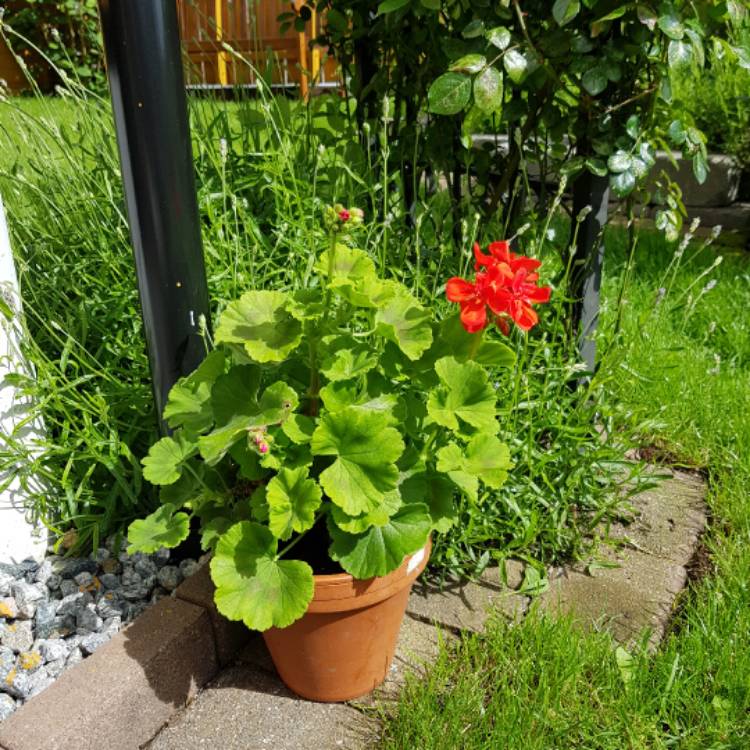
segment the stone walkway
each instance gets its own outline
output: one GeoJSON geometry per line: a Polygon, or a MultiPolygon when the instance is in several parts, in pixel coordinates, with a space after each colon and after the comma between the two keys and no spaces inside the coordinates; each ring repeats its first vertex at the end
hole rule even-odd
{"type": "Polygon", "coordinates": [[[627,643],[649,628],[653,645],[657,644],[667,625],[677,595],[687,580],[686,570],[706,523],[704,483],[692,474],[676,472],[656,489],[640,494],[632,503],[640,515],[632,524],[613,527],[609,535],[619,543],[617,549],[601,546],[594,563],[550,570],[548,589],[534,600],[518,591],[525,575],[522,563],[508,563],[504,582],[497,568],[487,570],[480,581],[439,590],[420,582],[415,586],[401,631],[397,652],[387,681],[373,698],[348,704],[321,704],[300,700],[280,683],[261,638],[253,639],[233,665],[224,670],[197,698],[147,745],[148,750],[192,750],[196,748],[301,750],[360,749],[374,746],[377,731],[373,700],[395,696],[407,670],[424,668],[437,654],[440,639],[451,638],[461,631],[481,632],[491,610],[499,610],[513,619],[521,619],[532,605],[549,612],[569,612],[586,627],[608,627],[619,641],[627,643]]]}

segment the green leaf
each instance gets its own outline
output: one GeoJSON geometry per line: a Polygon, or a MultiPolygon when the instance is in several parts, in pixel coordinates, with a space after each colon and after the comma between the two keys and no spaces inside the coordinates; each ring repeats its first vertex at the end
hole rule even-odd
{"type": "Polygon", "coordinates": [[[180,478],[185,461],[195,453],[196,445],[186,440],[179,430],[171,437],[164,437],[151,446],[148,454],[142,461],[144,479],[156,485],[171,485],[180,478]]]}
{"type": "Polygon", "coordinates": [[[437,470],[446,474],[474,500],[477,495],[477,480],[483,481],[487,486],[497,489],[506,481],[508,470],[511,466],[508,448],[494,435],[479,433],[471,439],[464,450],[454,443],[449,444],[438,451],[437,470]]]}
{"type": "Polygon", "coordinates": [[[474,19],[466,25],[461,33],[465,39],[480,37],[484,32],[484,24],[482,20],[478,19],[474,19]]]}
{"type": "Polygon", "coordinates": [[[673,143],[678,146],[682,145],[686,141],[687,135],[683,123],[679,120],[675,120],[671,122],[668,130],[668,134],[673,143]]]}
{"type": "Polygon", "coordinates": [[[622,198],[630,194],[635,187],[636,183],[636,178],[635,174],[631,169],[620,173],[611,175],[610,180],[610,185],[612,190],[616,196],[622,198]]]}
{"type": "Polygon", "coordinates": [[[219,538],[223,534],[230,528],[233,522],[231,519],[223,516],[218,516],[203,524],[201,528],[201,549],[205,551],[213,550],[218,542],[219,538]]]}
{"type": "Polygon", "coordinates": [[[482,54],[472,53],[462,57],[450,65],[449,71],[473,74],[477,73],[485,67],[487,63],[486,59],[482,54]]]}
{"type": "Polygon", "coordinates": [[[705,157],[700,153],[696,153],[692,160],[693,173],[696,179],[699,184],[703,184],[707,178],[708,172],[708,166],[705,157]]]}
{"type": "Polygon", "coordinates": [[[563,26],[573,20],[580,11],[580,4],[579,0],[556,0],[553,5],[552,12],[553,17],[559,26],[563,26]]]}
{"type": "Polygon", "coordinates": [[[680,40],[684,37],[685,28],[682,22],[673,9],[669,9],[659,17],[657,23],[661,31],[672,40],[680,40]]]}
{"type": "Polygon", "coordinates": [[[677,70],[688,68],[692,62],[693,56],[693,49],[690,43],[674,40],[669,43],[668,52],[668,62],[670,69],[677,70]]]}
{"type": "Polygon", "coordinates": [[[299,414],[293,414],[282,423],[282,430],[287,437],[295,444],[306,444],[310,443],[315,426],[314,421],[309,417],[299,414]]]}
{"type": "Polygon", "coordinates": [[[446,533],[459,518],[453,501],[454,491],[454,485],[442,476],[423,473],[417,473],[404,480],[400,486],[400,490],[405,503],[426,503],[429,509],[433,527],[438,533],[446,533]]]}
{"type": "Polygon", "coordinates": [[[180,379],[171,389],[164,410],[164,419],[171,428],[183,427],[190,432],[198,433],[210,427],[213,422],[213,412],[211,406],[211,389],[214,382],[224,372],[225,356],[223,351],[215,350],[207,355],[195,371],[188,376],[180,379]]]}
{"type": "Polygon", "coordinates": [[[389,425],[389,419],[385,414],[351,407],[347,407],[335,412],[323,414],[313,435],[311,447],[314,456],[335,456],[335,461],[320,474],[319,481],[327,496],[351,517],[370,512],[383,504],[386,494],[396,488],[398,481],[398,469],[395,463],[404,450],[404,444],[398,431],[389,425]]]}
{"type": "Polygon", "coordinates": [[[269,529],[279,539],[288,540],[293,532],[301,533],[311,528],[315,520],[315,512],[321,503],[322,493],[317,483],[308,477],[308,468],[303,467],[294,469],[282,468],[279,472],[268,484],[266,492],[266,499],[269,509],[269,529]]]}
{"type": "Polygon", "coordinates": [[[635,675],[637,667],[637,662],[634,656],[628,652],[623,646],[618,646],[615,650],[615,658],[617,666],[624,684],[630,683],[635,675]]]}
{"type": "Polygon", "coordinates": [[[591,173],[597,176],[603,177],[607,175],[608,171],[606,163],[601,159],[593,157],[585,158],[585,166],[591,173]]]}
{"type": "Polygon", "coordinates": [[[472,78],[460,73],[449,72],[440,76],[433,82],[428,91],[428,105],[430,112],[440,115],[453,115],[463,110],[469,102],[472,89],[472,78]]]}
{"type": "Polygon", "coordinates": [[[633,114],[627,119],[626,124],[626,131],[631,138],[637,139],[640,134],[641,129],[640,122],[640,118],[638,114],[633,114]]]}
{"type": "Polygon", "coordinates": [[[256,523],[244,521],[234,525],[220,537],[210,566],[211,576],[216,587],[215,598],[217,609],[230,620],[241,620],[249,628],[262,631],[272,627],[284,628],[300,618],[306,611],[314,592],[313,570],[302,561],[275,559],[277,541],[268,529],[256,523]]]}
{"type": "Polygon", "coordinates": [[[396,513],[402,505],[401,497],[398,489],[385,494],[383,504],[371,512],[353,516],[348,515],[336,505],[332,505],[330,513],[332,521],[342,530],[352,534],[362,533],[372,526],[382,526],[388,523],[390,517],[396,513]]]}
{"type": "Polygon", "coordinates": [[[505,50],[511,42],[511,33],[505,26],[498,26],[486,32],[486,37],[490,44],[501,50],[505,50]]]}
{"type": "Polygon", "coordinates": [[[393,12],[409,4],[412,0],[384,0],[384,2],[380,3],[377,10],[377,15],[382,15],[393,12]]]}
{"type": "Polygon", "coordinates": [[[332,558],[340,563],[343,568],[357,579],[367,579],[372,577],[385,575],[399,567],[406,556],[419,550],[425,545],[432,523],[427,507],[421,503],[403,506],[384,526],[372,527],[362,534],[354,535],[342,531],[334,524],[328,524],[332,542],[329,552],[332,558]]]}
{"type": "Polygon", "coordinates": [[[320,372],[331,381],[338,381],[349,380],[361,376],[375,367],[378,363],[378,359],[371,346],[358,342],[354,338],[345,336],[337,336],[328,338],[323,342],[328,350],[333,352],[325,357],[320,367],[320,372]]]}
{"type": "Polygon", "coordinates": [[[418,359],[430,346],[432,342],[432,329],[430,323],[430,315],[411,294],[404,290],[395,295],[384,305],[378,308],[375,319],[375,328],[378,333],[395,344],[412,360],[418,359]]]}
{"type": "Polygon", "coordinates": [[[202,456],[209,465],[217,463],[233,445],[251,429],[266,427],[270,425],[283,423],[299,404],[296,392],[287,384],[280,380],[266,388],[258,402],[236,403],[236,414],[225,424],[198,439],[198,445],[202,456]]]}
{"type": "Polygon", "coordinates": [[[629,170],[632,166],[632,157],[627,153],[621,150],[619,150],[608,159],[607,165],[610,171],[614,173],[620,173],[629,170]]]}
{"type": "Polygon", "coordinates": [[[461,364],[454,357],[444,357],[436,362],[435,369],[442,385],[429,393],[427,404],[428,415],[434,422],[457,432],[462,430],[459,420],[479,429],[487,429],[496,431],[496,395],[482,366],[471,360],[461,364]]]}
{"type": "Polygon", "coordinates": [[[514,83],[518,84],[522,81],[526,74],[529,63],[525,55],[521,52],[515,49],[508,49],[503,57],[503,65],[508,75],[514,83]]]}
{"type": "Polygon", "coordinates": [[[473,352],[478,334],[471,334],[466,331],[460,321],[460,317],[457,313],[441,322],[438,335],[432,348],[426,355],[436,360],[443,356],[452,356],[460,362],[464,362],[471,357],[477,364],[493,367],[511,367],[515,362],[515,354],[512,349],[502,342],[490,340],[485,333],[477,351],[473,352]]]}
{"type": "Polygon", "coordinates": [[[493,66],[487,68],[477,76],[474,82],[474,98],[476,106],[484,112],[490,113],[494,112],[498,113],[502,110],[503,102],[503,74],[493,66]]]}
{"type": "Polygon", "coordinates": [[[604,91],[608,83],[608,77],[606,68],[601,65],[595,65],[584,73],[582,79],[582,84],[585,90],[592,96],[596,96],[604,91]]]}
{"type": "Polygon", "coordinates": [[[178,507],[170,503],[163,505],[154,512],[146,517],[132,522],[128,530],[128,536],[129,546],[127,550],[128,554],[139,552],[150,554],[164,547],[171,548],[175,547],[188,537],[190,529],[190,518],[185,512],[177,512],[178,507]]]}
{"type": "Polygon", "coordinates": [[[256,365],[234,365],[228,373],[217,378],[211,392],[211,402],[212,412],[218,426],[225,425],[240,413],[245,414],[254,414],[257,410],[257,399],[262,373],[260,367],[256,365]]]}
{"type": "Polygon", "coordinates": [[[330,412],[335,412],[345,408],[351,407],[364,412],[373,412],[381,414],[386,418],[388,425],[397,424],[393,411],[397,406],[398,400],[394,394],[382,394],[375,396],[371,395],[367,390],[351,382],[340,381],[330,383],[320,390],[320,394],[326,409],[330,412]]]}
{"type": "Polygon", "coordinates": [[[215,336],[216,343],[240,344],[251,359],[261,363],[283,361],[300,344],[302,337],[302,324],[288,312],[287,307],[290,303],[290,298],[282,292],[261,290],[245,292],[237,301],[230,303],[220,317],[215,336]]]}

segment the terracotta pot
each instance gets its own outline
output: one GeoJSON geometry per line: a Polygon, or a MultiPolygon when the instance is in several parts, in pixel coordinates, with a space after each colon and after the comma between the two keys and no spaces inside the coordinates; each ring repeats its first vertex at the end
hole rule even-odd
{"type": "Polygon", "coordinates": [[[272,628],[264,632],[263,636],[279,674],[286,685],[298,695],[314,701],[335,702],[357,698],[370,692],[384,681],[394,654],[400,628],[413,582],[423,570],[428,559],[432,543],[428,540],[424,548],[406,558],[400,567],[386,576],[357,581],[350,574],[316,575],[314,595],[305,616],[284,629],[272,628]]]}

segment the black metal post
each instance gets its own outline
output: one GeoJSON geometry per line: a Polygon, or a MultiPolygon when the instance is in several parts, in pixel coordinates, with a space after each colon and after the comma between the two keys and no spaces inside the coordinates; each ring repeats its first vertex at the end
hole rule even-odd
{"type": "Polygon", "coordinates": [[[201,238],[175,0],[100,0],[100,11],[115,124],[155,399],[161,430],[166,431],[161,416],[168,392],[176,380],[194,369],[204,357],[204,347],[199,333],[201,317],[210,325],[209,303],[201,238]]]}
{"type": "Polygon", "coordinates": [[[600,177],[586,171],[578,177],[573,186],[573,225],[572,232],[576,240],[576,252],[571,274],[570,291],[573,300],[571,314],[573,330],[577,332],[580,355],[589,372],[594,372],[596,364],[596,349],[595,336],[599,317],[600,291],[604,253],[603,229],[607,221],[609,194],[609,181],[607,176],[600,177]],[[577,217],[590,205],[589,211],[576,230],[577,217]]]}

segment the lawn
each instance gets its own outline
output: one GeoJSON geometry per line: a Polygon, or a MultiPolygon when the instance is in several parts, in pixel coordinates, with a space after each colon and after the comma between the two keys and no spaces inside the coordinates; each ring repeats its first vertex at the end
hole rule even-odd
{"type": "MultiPolygon", "coordinates": [[[[617,512],[611,498],[623,451],[634,437],[680,463],[708,471],[712,526],[706,540],[714,572],[686,592],[671,634],[655,656],[639,656],[625,683],[607,635],[580,635],[566,623],[530,618],[512,630],[498,620],[484,637],[467,638],[455,652],[446,648],[427,679],[412,679],[384,729],[383,747],[675,748],[742,748],[750,744],[750,658],[741,645],[750,641],[749,590],[750,542],[750,334],[745,317],[750,298],[750,261],[744,252],[692,244],[683,252],[656,233],[642,232],[630,265],[625,231],[608,231],[601,341],[602,367],[585,400],[568,388],[576,367],[575,354],[561,347],[565,308],[560,292],[531,336],[511,339],[521,364],[496,379],[507,408],[500,427],[517,465],[502,493],[484,496],[478,507],[464,503],[461,528],[446,536],[435,551],[436,574],[466,574],[508,554],[539,564],[585,554],[585,533],[601,513],[617,512]],[[602,445],[594,418],[610,425],[611,440],[602,445]]],[[[56,529],[76,528],[84,550],[154,505],[155,491],[142,480],[139,460],[155,436],[154,415],[109,108],[99,101],[19,100],[0,104],[0,188],[8,208],[26,309],[27,355],[36,366],[37,380],[20,383],[37,400],[50,440],[28,459],[27,472],[44,477],[48,488],[35,497],[35,511],[56,529]]],[[[394,182],[370,180],[369,155],[342,137],[347,121],[336,100],[322,100],[315,116],[286,100],[248,104],[195,100],[191,104],[197,182],[211,294],[216,311],[248,287],[287,288],[294,285],[322,240],[317,218],[325,202],[380,206],[384,216],[369,223],[361,243],[378,250],[372,257],[408,283],[423,302],[447,308],[441,288],[446,278],[469,268],[472,232],[485,241],[499,238],[497,226],[473,227],[459,251],[444,239],[453,230],[440,193],[419,207],[415,227],[390,204],[394,182]]],[[[559,251],[568,236],[566,220],[541,218],[521,240],[526,251],[544,259],[545,278],[563,287],[559,251]]],[[[22,447],[10,440],[0,453],[5,466],[18,466],[22,447]]]]}
{"type": "Polygon", "coordinates": [[[625,267],[623,234],[611,230],[609,237],[603,346],[609,346],[616,368],[608,382],[609,398],[652,421],[643,439],[672,463],[704,469],[708,475],[711,524],[704,541],[711,558],[711,573],[683,593],[668,637],[654,656],[636,654],[635,664],[624,674],[616,662],[613,642],[607,634],[581,634],[568,623],[531,616],[514,628],[497,619],[483,636],[467,637],[456,649],[446,647],[426,678],[413,678],[386,724],[381,747],[458,748],[676,748],[738,750],[750,745],[750,593],[747,576],[750,565],[750,333],[745,313],[750,302],[750,256],[744,251],[689,247],[681,262],[674,260],[676,247],[647,234],[642,236],[625,296],[622,333],[608,336],[625,267]]]}

